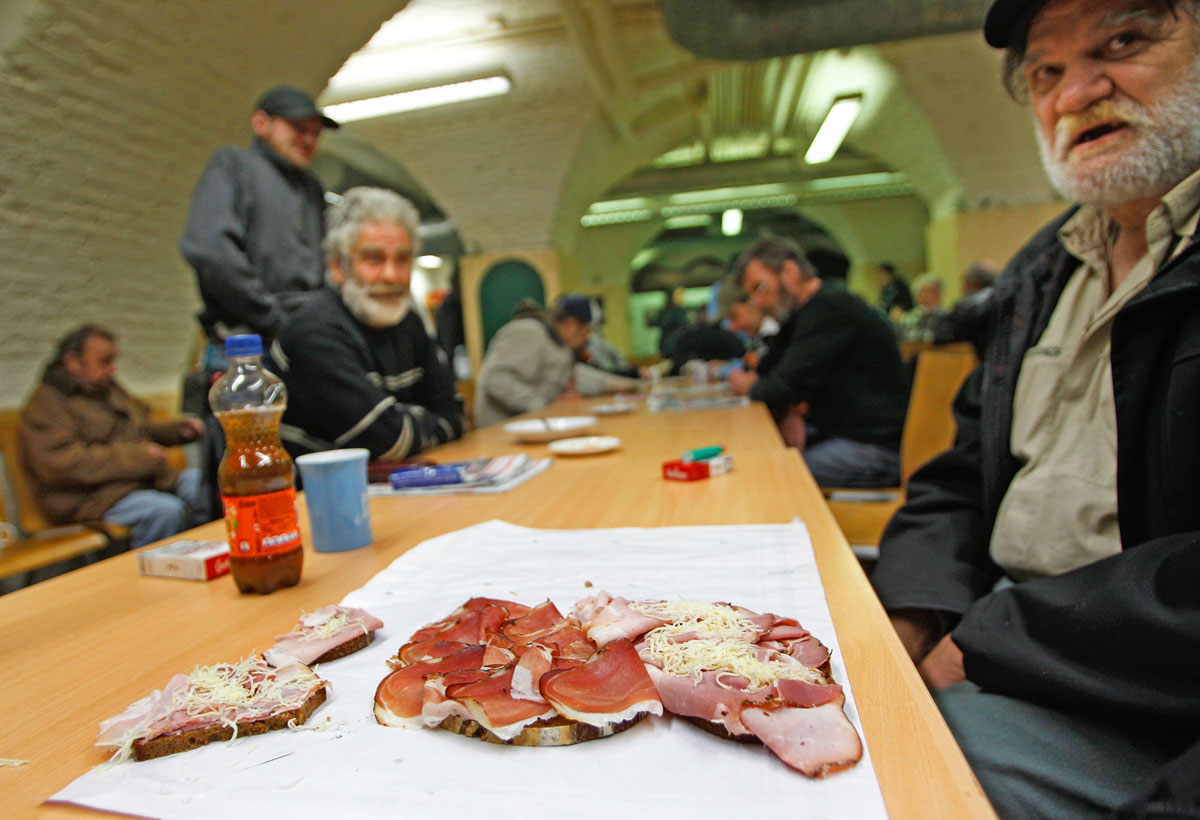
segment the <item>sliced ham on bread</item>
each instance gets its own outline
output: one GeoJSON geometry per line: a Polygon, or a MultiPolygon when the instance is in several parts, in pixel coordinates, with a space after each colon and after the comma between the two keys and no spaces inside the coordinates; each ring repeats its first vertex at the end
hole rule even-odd
{"type": "Polygon", "coordinates": [[[277,668],[269,666],[261,657],[254,656],[238,663],[195,668],[189,675],[175,675],[163,690],[157,690],[131,705],[123,712],[101,724],[96,746],[115,750],[114,760],[146,760],[188,750],[214,742],[301,725],[326,698],[327,683],[306,666],[294,663],[277,668]]]}
{"type": "Polygon", "coordinates": [[[715,735],[740,742],[765,744],[781,761],[814,779],[853,765],[862,757],[862,742],[843,709],[845,696],[830,674],[829,650],[795,620],[722,603],[650,600],[633,602],[601,591],[576,603],[574,611],[588,635],[599,643],[620,638],[632,639],[667,712],[684,718],[715,735]]]}
{"type": "Polygon", "coordinates": [[[326,606],[301,616],[297,625],[291,632],[276,636],[276,644],[263,655],[269,664],[276,666],[284,666],[290,663],[300,663],[310,666],[335,660],[363,649],[373,641],[375,631],[383,627],[384,622],[362,609],[339,606],[326,606]]]}
{"type": "Polygon", "coordinates": [[[402,728],[440,728],[495,743],[529,746],[558,746],[611,736],[650,714],[662,714],[661,701],[630,641],[618,641],[599,651],[574,617],[564,617],[550,600],[534,607],[488,598],[473,598],[440,621],[421,627],[388,662],[395,670],[381,681],[375,696],[374,713],[379,724],[402,728]]]}

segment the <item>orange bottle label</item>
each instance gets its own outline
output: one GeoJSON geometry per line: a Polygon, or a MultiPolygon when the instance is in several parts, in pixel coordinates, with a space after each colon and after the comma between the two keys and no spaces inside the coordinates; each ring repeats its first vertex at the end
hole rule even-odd
{"type": "Polygon", "coordinates": [[[266,555],[291,550],[301,546],[294,487],[284,490],[266,494],[243,496],[222,496],[225,512],[225,519],[230,545],[230,557],[234,559],[266,555]]]}

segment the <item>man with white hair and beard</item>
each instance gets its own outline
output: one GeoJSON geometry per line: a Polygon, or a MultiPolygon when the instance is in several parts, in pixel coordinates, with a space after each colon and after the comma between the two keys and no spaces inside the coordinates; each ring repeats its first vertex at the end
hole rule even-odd
{"type": "Polygon", "coordinates": [[[374,188],[353,188],[327,211],[324,247],[328,261],[327,288],[312,295],[289,317],[271,351],[290,395],[280,434],[292,455],[344,447],[368,448],[373,460],[396,461],[462,435],[461,404],[442,351],[428,335],[422,321],[411,308],[410,281],[420,217],[412,204],[393,192],[374,188]]]}
{"type": "Polygon", "coordinates": [[[1007,87],[1029,101],[1048,176],[1077,205],[1033,237],[995,283],[983,361],[956,400],[957,442],[910,478],[906,502],[887,528],[872,580],[899,634],[1001,817],[1200,817],[1200,513],[1200,247],[1195,240],[1200,214],[1200,30],[1196,0],[995,0],[986,16],[985,37],[992,46],[1007,48],[1007,87]]]}

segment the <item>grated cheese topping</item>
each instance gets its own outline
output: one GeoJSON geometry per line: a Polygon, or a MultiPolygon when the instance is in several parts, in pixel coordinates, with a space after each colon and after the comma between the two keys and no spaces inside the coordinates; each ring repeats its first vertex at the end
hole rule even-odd
{"type": "Polygon", "coordinates": [[[361,617],[351,617],[349,610],[335,606],[322,608],[311,613],[302,613],[297,626],[285,637],[295,636],[320,640],[331,638],[344,628],[351,625],[356,626],[366,635],[370,632],[361,617]]]}
{"type": "MultiPolygon", "coordinates": [[[[174,731],[172,716],[185,715],[191,720],[181,722],[184,728],[193,728],[206,722],[196,718],[211,718],[213,722],[229,725],[236,739],[239,720],[255,720],[299,708],[320,686],[329,686],[306,666],[297,663],[280,668],[271,667],[259,656],[252,656],[239,662],[195,667],[182,686],[176,686],[168,703],[160,702],[157,693],[133,705],[127,711],[134,719],[118,740],[100,744],[118,747],[112,759],[118,762],[131,757],[133,744],[140,739],[151,738],[174,731]]],[[[102,724],[102,731],[107,724],[121,719],[124,714],[102,724]]]]}
{"type": "Polygon", "coordinates": [[[722,680],[725,675],[735,675],[747,681],[747,691],[757,691],[782,678],[803,680],[812,683],[824,683],[821,675],[789,657],[775,652],[766,653],[754,644],[763,631],[750,618],[727,605],[689,601],[667,602],[650,601],[631,603],[630,608],[642,615],[671,621],[648,632],[644,637],[643,652],[668,675],[690,677],[697,686],[705,672],[715,672],[717,685],[736,689],[722,680]],[[759,659],[762,654],[769,654],[770,660],[759,659]]]}

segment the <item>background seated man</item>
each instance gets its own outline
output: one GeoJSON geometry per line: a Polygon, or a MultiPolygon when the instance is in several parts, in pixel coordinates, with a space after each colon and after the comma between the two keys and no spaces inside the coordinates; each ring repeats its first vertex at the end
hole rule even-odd
{"type": "Polygon", "coordinates": [[[986,344],[985,320],[990,304],[994,279],[999,272],[991,260],[979,260],[969,265],[962,275],[962,297],[935,329],[933,342],[940,344],[966,341],[971,343],[981,358],[986,344]]]}
{"type": "Polygon", "coordinates": [[[45,369],[42,380],[22,410],[20,436],[23,460],[32,478],[42,511],[55,524],[100,520],[129,527],[131,548],[168,537],[200,522],[192,515],[199,502],[199,470],[190,467],[179,472],[168,465],[164,447],[195,441],[204,429],[200,421],[192,417],[160,422],[148,421],[148,408],[115,382],[117,349],[114,334],[100,326],[87,323],[61,338],[55,356],[45,369]]]}
{"type": "MultiPolygon", "coordinates": [[[[747,347],[743,337],[733,330],[726,327],[724,321],[728,310],[722,310],[723,289],[721,280],[713,285],[716,294],[716,302],[705,319],[688,324],[676,332],[667,345],[667,354],[670,360],[669,375],[679,375],[688,361],[700,360],[705,362],[739,360],[747,353],[747,347]]],[[[730,284],[736,289],[736,284],[730,280],[730,284]]]]}
{"type": "Polygon", "coordinates": [[[982,362],[956,401],[957,443],[911,476],[906,501],[886,529],[871,581],[986,793],[1002,818],[1200,817],[1200,434],[1200,193],[1200,26],[1197,3],[1136,0],[995,0],[985,22],[988,43],[1006,49],[1010,87],[1029,102],[1048,175],[1065,198],[1080,203],[1038,232],[997,279],[987,317],[991,336],[982,362]],[[1154,773],[1191,744],[1193,751],[1164,776],[1154,773]]]}
{"type": "Polygon", "coordinates": [[[524,300],[514,308],[513,318],[495,334],[487,350],[476,385],[475,398],[475,418],[478,426],[486,426],[520,414],[542,408],[561,396],[570,394],[595,395],[636,387],[636,380],[612,374],[576,361],[577,352],[585,347],[589,336],[592,313],[589,300],[583,295],[567,294],[559,297],[548,317],[536,302],[524,300]]]}
{"type": "Polygon", "coordinates": [[[340,203],[328,209],[325,248],[328,260],[328,287],[309,296],[286,321],[272,352],[289,394],[281,432],[286,448],[294,454],[346,447],[366,447],[372,460],[399,461],[422,450],[456,439],[463,433],[461,405],[444,355],[412,308],[409,288],[420,216],[413,205],[392,191],[361,187],[348,190],[340,203]]]}
{"type": "Polygon", "coordinates": [[[901,316],[895,323],[900,340],[907,342],[934,342],[937,329],[946,321],[947,313],[942,307],[943,287],[942,279],[933,273],[924,273],[913,280],[912,288],[915,293],[916,306],[901,316]]]}
{"type": "Polygon", "coordinates": [[[807,402],[805,460],[816,481],[823,486],[866,487],[895,486],[899,481],[899,444],[909,394],[894,333],[885,318],[837,282],[823,283],[796,243],[779,237],[765,237],[747,248],[735,262],[734,273],[754,304],[775,316],[782,324],[776,341],[758,364],[757,373],[731,372],[728,381],[735,392],[766,403],[786,431],[793,423],[794,407],[807,402]]]}

